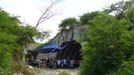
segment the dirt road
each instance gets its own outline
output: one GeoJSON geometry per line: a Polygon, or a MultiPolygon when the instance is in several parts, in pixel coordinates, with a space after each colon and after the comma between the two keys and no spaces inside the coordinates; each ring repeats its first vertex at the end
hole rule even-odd
{"type": "Polygon", "coordinates": [[[35,75],[57,75],[61,72],[66,72],[70,74],[71,75],[77,75],[77,74],[79,71],[79,69],[48,69],[46,70],[42,70],[38,73],[35,75]]]}

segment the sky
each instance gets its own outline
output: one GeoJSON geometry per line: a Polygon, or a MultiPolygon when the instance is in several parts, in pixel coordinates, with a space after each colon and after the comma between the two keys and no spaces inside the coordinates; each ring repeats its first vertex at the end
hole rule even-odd
{"type": "MultiPolygon", "coordinates": [[[[51,32],[51,36],[50,38],[54,37],[58,31],[58,26],[65,18],[74,17],[78,18],[81,15],[85,13],[99,10],[103,10],[103,8],[105,8],[109,6],[110,4],[115,3],[119,1],[123,1],[121,0],[63,0],[57,4],[56,8],[62,11],[61,12],[60,14],[55,16],[48,20],[38,26],[38,29],[42,31],[42,30],[46,31],[44,30],[49,30],[51,32]]],[[[47,7],[51,0],[0,0],[0,7],[2,8],[11,14],[11,15],[20,16],[19,20],[20,19],[24,24],[29,24],[33,26],[35,26],[37,22],[37,21],[42,14],[42,10],[46,8],[44,7],[47,7]]]]}

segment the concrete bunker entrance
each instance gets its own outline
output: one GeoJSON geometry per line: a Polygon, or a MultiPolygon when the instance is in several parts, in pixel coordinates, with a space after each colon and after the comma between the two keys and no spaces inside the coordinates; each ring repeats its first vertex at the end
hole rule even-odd
{"type": "Polygon", "coordinates": [[[81,51],[82,47],[80,43],[74,40],[70,41],[67,41],[62,43],[61,46],[61,47],[66,46],[62,51],[57,53],[56,58],[59,59],[63,59],[76,60],[81,60],[82,58],[81,51]]]}

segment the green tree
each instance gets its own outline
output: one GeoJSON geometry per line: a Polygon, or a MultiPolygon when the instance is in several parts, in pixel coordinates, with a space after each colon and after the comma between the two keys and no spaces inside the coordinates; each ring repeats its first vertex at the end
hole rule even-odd
{"type": "MultiPolygon", "coordinates": [[[[23,55],[23,63],[25,63],[25,53],[27,51],[27,49],[30,44],[35,43],[35,37],[37,40],[38,38],[43,38],[43,35],[44,33],[39,32],[37,29],[34,28],[34,27],[27,25],[26,26],[20,26],[20,28],[19,28],[19,32],[16,32],[16,34],[19,38],[17,39],[17,44],[19,44],[21,47],[23,52],[22,56],[23,55]]],[[[45,34],[47,34],[45,33],[45,34]]]]}
{"type": "Polygon", "coordinates": [[[86,13],[80,16],[80,25],[85,25],[90,23],[91,24],[93,19],[101,12],[98,11],[94,11],[96,12],[86,13]]]}
{"type": "Polygon", "coordinates": [[[129,9],[133,8],[134,6],[133,7],[134,3],[134,0],[129,0],[127,1],[120,1],[114,4],[113,4],[108,8],[104,9],[104,12],[110,13],[114,13],[118,19],[120,19],[124,18],[124,13],[129,9]]]}
{"type": "Polygon", "coordinates": [[[134,24],[134,8],[130,8],[132,9],[127,9],[129,10],[124,13],[125,17],[125,19],[127,19],[134,24]]]}
{"type": "Polygon", "coordinates": [[[90,30],[87,31],[87,35],[90,36],[86,38],[89,38],[85,41],[87,42],[84,47],[85,47],[83,53],[84,57],[82,58],[84,59],[83,62],[82,69],[80,74],[83,75],[106,75],[111,71],[116,69],[122,62],[125,58],[124,49],[124,42],[122,41],[122,37],[126,37],[123,35],[126,34],[128,28],[131,24],[131,23],[125,20],[119,20],[114,17],[104,13],[100,13],[93,21],[93,24],[91,25],[89,25],[90,30]]]}
{"type": "Polygon", "coordinates": [[[65,18],[59,26],[61,32],[65,31],[66,30],[71,30],[71,36],[70,40],[73,40],[74,36],[74,26],[75,28],[78,24],[78,20],[75,18],[66,18],[66,20],[65,18]]]}
{"type": "Polygon", "coordinates": [[[0,56],[1,54],[0,59],[0,75],[7,75],[11,74],[12,62],[11,58],[12,60],[12,51],[17,48],[17,44],[14,42],[16,42],[18,37],[12,33],[16,32],[15,31],[15,29],[13,31],[13,28],[19,28],[18,27],[16,23],[19,21],[13,20],[16,18],[12,17],[9,17],[9,14],[2,10],[0,10],[0,35],[1,33],[0,38],[0,56]]]}
{"type": "Polygon", "coordinates": [[[43,33],[39,32],[38,30],[33,27],[29,26],[25,26],[21,25],[21,22],[16,18],[18,17],[11,16],[6,12],[4,10],[0,10],[0,56],[1,54],[0,59],[0,75],[11,75],[13,70],[15,69],[14,62],[16,62],[20,61],[22,64],[22,59],[20,58],[24,57],[24,50],[25,50],[28,45],[29,44],[33,43],[34,41],[35,43],[34,38],[41,38],[43,33]],[[23,56],[21,56],[22,54],[23,56]]]}

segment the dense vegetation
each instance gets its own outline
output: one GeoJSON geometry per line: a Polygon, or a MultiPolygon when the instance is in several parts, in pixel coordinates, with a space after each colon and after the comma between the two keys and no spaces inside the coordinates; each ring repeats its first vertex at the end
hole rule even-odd
{"type": "MultiPolygon", "coordinates": [[[[133,75],[134,73],[134,65],[131,63],[134,63],[134,45],[133,47],[134,39],[134,33],[133,29],[134,21],[133,23],[134,15],[134,10],[133,4],[134,6],[134,1],[133,0],[127,1],[126,2],[122,1],[115,4],[113,4],[108,8],[101,12],[96,15],[95,16],[91,21],[89,16],[89,21],[90,23],[87,22],[87,27],[88,27],[86,35],[85,35],[86,37],[84,45],[83,54],[83,63],[81,68],[80,75],[133,75]],[[115,15],[110,15],[110,14],[114,14],[115,15]]],[[[88,14],[90,15],[92,14],[88,14]]]]}
{"type": "Polygon", "coordinates": [[[29,44],[34,43],[35,43],[34,38],[42,38],[43,34],[43,33],[40,32],[36,29],[35,28],[28,25],[25,26],[21,24],[21,22],[17,19],[18,18],[14,16],[10,16],[10,14],[9,14],[5,11],[1,9],[0,12],[0,75],[12,75],[12,73],[18,71],[23,71],[21,70],[25,62],[25,56],[24,51],[26,51],[26,47],[27,48],[29,44]],[[23,64],[23,65],[22,65],[20,64],[23,64]]]}

